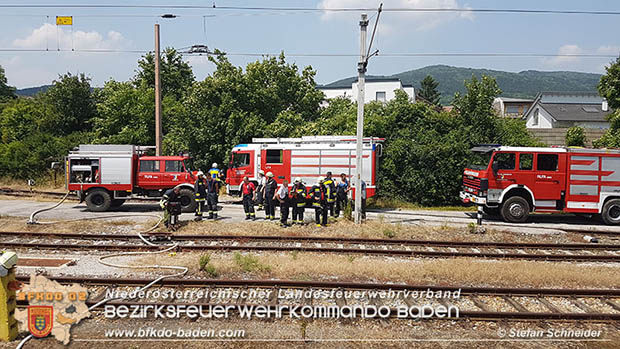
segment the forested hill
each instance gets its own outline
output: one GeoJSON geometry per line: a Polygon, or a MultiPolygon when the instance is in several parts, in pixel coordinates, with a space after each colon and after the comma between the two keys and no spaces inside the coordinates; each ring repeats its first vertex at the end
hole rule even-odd
{"type": "MultiPolygon", "coordinates": [[[[445,105],[450,103],[456,91],[465,92],[463,81],[471,79],[473,74],[478,77],[485,75],[494,77],[503,92],[501,96],[512,97],[526,97],[533,98],[539,91],[595,91],[601,75],[599,74],[564,71],[547,72],[530,70],[517,73],[485,69],[477,69],[457,67],[442,65],[435,65],[388,76],[371,76],[375,78],[399,78],[405,84],[413,85],[419,89],[421,80],[429,74],[439,83],[438,89],[442,96],[441,103],[445,105]]],[[[330,87],[351,86],[352,81],[356,81],[357,77],[351,77],[325,85],[330,87]]]]}

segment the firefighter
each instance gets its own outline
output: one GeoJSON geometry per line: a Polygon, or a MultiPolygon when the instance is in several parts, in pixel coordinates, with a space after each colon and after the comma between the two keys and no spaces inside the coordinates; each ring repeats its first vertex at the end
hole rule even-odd
{"type": "Polygon", "coordinates": [[[336,200],[335,213],[335,217],[339,217],[341,209],[343,212],[348,203],[348,192],[350,191],[350,187],[349,182],[345,173],[340,174],[341,179],[338,183],[336,189],[336,200]]]}
{"type": "Polygon", "coordinates": [[[258,209],[259,211],[263,209],[264,195],[265,184],[266,182],[265,173],[263,170],[259,170],[258,175],[258,186],[256,190],[257,197],[258,201],[258,209]]]}
{"type": "Polygon", "coordinates": [[[266,176],[267,178],[264,189],[263,197],[265,202],[265,220],[275,220],[275,207],[274,196],[277,189],[277,183],[274,178],[273,172],[267,172],[266,176]]]}
{"type": "Polygon", "coordinates": [[[312,187],[309,194],[312,200],[312,205],[315,210],[315,222],[317,227],[327,225],[327,217],[326,192],[326,188],[323,183],[324,179],[323,177],[319,177],[316,184],[312,187]]]}
{"type": "Polygon", "coordinates": [[[174,227],[175,224],[178,223],[178,218],[180,206],[180,195],[179,197],[180,188],[178,186],[167,190],[164,194],[160,202],[160,206],[164,211],[164,220],[166,228],[174,227]]]}
{"type": "Polygon", "coordinates": [[[214,162],[212,165],[212,167],[209,171],[209,176],[213,178],[217,183],[218,181],[218,192],[215,193],[215,204],[216,206],[219,201],[219,189],[224,182],[223,175],[223,171],[222,171],[218,168],[218,164],[214,162]]]}
{"type": "Polygon", "coordinates": [[[281,216],[280,223],[282,227],[287,227],[289,226],[287,222],[288,220],[290,201],[289,191],[288,184],[288,180],[284,179],[281,186],[278,189],[273,198],[274,200],[278,200],[280,204],[280,210],[281,216]]]}
{"type": "Polygon", "coordinates": [[[220,176],[220,171],[217,163],[213,163],[211,168],[208,173],[214,179],[219,180],[220,176]]]}
{"type": "Polygon", "coordinates": [[[332,173],[333,172],[329,171],[326,173],[326,177],[323,182],[326,189],[326,201],[327,209],[329,210],[329,214],[333,217],[335,217],[334,209],[336,198],[336,187],[334,179],[332,177],[332,173]]]}
{"type": "Polygon", "coordinates": [[[241,185],[241,194],[243,198],[243,203],[244,211],[246,215],[246,220],[250,219],[255,220],[254,201],[256,198],[256,191],[254,183],[250,182],[248,177],[245,176],[241,185]]]}
{"type": "Polygon", "coordinates": [[[219,182],[211,176],[207,176],[206,186],[207,200],[206,200],[209,213],[208,219],[217,219],[218,214],[217,211],[217,199],[219,188],[219,182]]]}
{"type": "Polygon", "coordinates": [[[293,207],[293,211],[292,224],[303,224],[304,218],[304,214],[306,202],[307,192],[305,185],[299,177],[295,178],[292,196],[293,198],[292,203],[293,207]]]}
{"type": "Polygon", "coordinates": [[[204,173],[201,171],[197,171],[197,179],[194,185],[194,189],[196,205],[195,221],[200,221],[202,220],[205,203],[207,197],[206,186],[206,181],[204,173]]]}

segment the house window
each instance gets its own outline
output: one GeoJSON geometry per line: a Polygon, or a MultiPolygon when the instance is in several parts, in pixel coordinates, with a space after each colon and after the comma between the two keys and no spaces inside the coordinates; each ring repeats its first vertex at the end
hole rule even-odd
{"type": "Polygon", "coordinates": [[[266,163],[275,163],[279,164],[284,162],[283,161],[282,155],[283,151],[281,150],[267,150],[266,153],[266,163]]]}
{"type": "Polygon", "coordinates": [[[532,124],[534,126],[538,126],[539,120],[539,111],[537,108],[534,113],[532,124]]]}
{"type": "Polygon", "coordinates": [[[160,171],[159,166],[159,160],[141,160],[140,163],[140,172],[158,172],[160,171]]]}
{"type": "Polygon", "coordinates": [[[542,171],[557,171],[558,169],[558,155],[556,154],[538,154],[537,159],[537,170],[542,171]]]}
{"type": "Polygon", "coordinates": [[[377,91],[376,94],[376,101],[382,102],[386,102],[386,92],[384,91],[377,91]]]}
{"type": "Polygon", "coordinates": [[[506,109],[506,114],[519,114],[519,107],[517,106],[508,106],[506,109]]]}
{"type": "Polygon", "coordinates": [[[181,161],[177,160],[166,160],[165,163],[165,172],[183,172],[183,166],[181,161]]]}

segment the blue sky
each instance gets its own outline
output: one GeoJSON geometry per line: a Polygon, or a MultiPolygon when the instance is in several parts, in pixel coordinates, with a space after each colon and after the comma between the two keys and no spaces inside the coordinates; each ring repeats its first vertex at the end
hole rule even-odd
{"type": "MultiPolygon", "coordinates": [[[[10,84],[20,88],[48,84],[60,74],[84,72],[91,77],[95,86],[101,86],[108,79],[125,80],[133,76],[140,53],[110,53],[56,52],[58,45],[63,49],[146,50],[153,49],[153,23],[161,23],[162,47],[170,46],[180,48],[201,43],[231,53],[308,53],[359,54],[359,13],[280,13],[214,10],[148,9],[0,8],[0,49],[49,49],[49,52],[0,52],[0,64],[6,71],[10,84]],[[73,27],[55,27],[56,15],[73,15],[73,27]],[[175,19],[156,18],[165,12],[180,16],[175,19]],[[206,37],[203,25],[206,18],[206,37]]],[[[492,52],[511,53],[573,53],[618,55],[620,51],[620,16],[456,13],[397,13],[383,12],[374,46],[382,53],[492,52]]],[[[217,6],[320,7],[377,7],[381,1],[385,7],[561,9],[578,10],[620,11],[620,1],[532,0],[509,1],[473,0],[327,0],[288,1],[250,0],[215,0],[217,6]]],[[[391,74],[435,64],[441,64],[512,71],[533,70],[569,70],[601,73],[612,58],[586,58],[564,57],[540,58],[489,57],[378,57],[371,59],[368,74],[391,74]]],[[[311,65],[317,72],[317,83],[327,83],[356,74],[357,57],[289,57],[289,61],[301,66],[311,65]]],[[[29,4],[57,3],[62,4],[131,4],[146,5],[161,4],[212,5],[214,1],[171,0],[135,1],[104,0],[82,1],[23,1],[29,4]]],[[[215,68],[205,57],[187,57],[198,79],[203,79],[215,68]]],[[[234,64],[244,65],[258,57],[237,55],[229,57],[234,64]]],[[[3,4],[20,2],[8,0],[3,4]]]]}

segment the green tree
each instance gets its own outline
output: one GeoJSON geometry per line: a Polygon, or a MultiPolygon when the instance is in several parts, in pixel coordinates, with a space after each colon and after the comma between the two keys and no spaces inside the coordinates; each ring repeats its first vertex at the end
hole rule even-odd
{"type": "MultiPolygon", "coordinates": [[[[172,95],[179,100],[183,95],[191,86],[195,80],[193,72],[190,65],[184,61],[182,55],[173,48],[165,48],[161,54],[160,69],[162,96],[172,95]]],[[[155,88],[155,56],[153,52],[149,52],[138,61],[138,68],[134,80],[135,87],[155,88]]]]}
{"type": "Polygon", "coordinates": [[[492,108],[492,104],[495,97],[502,93],[493,77],[483,76],[479,80],[473,75],[471,80],[465,82],[466,94],[462,95],[457,92],[454,98],[453,104],[457,112],[464,118],[464,122],[474,130],[470,136],[475,143],[484,143],[496,139],[494,132],[496,126],[497,118],[492,108]]]}
{"type": "Polygon", "coordinates": [[[90,78],[85,76],[85,74],[74,75],[68,73],[60,76],[58,80],[54,80],[52,85],[42,96],[44,103],[52,107],[55,112],[52,119],[50,115],[49,125],[50,129],[46,132],[57,135],[67,135],[73,132],[80,131],[90,131],[90,119],[96,116],[97,111],[95,98],[90,83],[90,78]]]}
{"type": "Polygon", "coordinates": [[[16,98],[15,92],[17,88],[7,85],[8,81],[5,74],[5,70],[0,65],[0,103],[4,100],[16,98]]]}
{"type": "Polygon", "coordinates": [[[606,74],[602,76],[598,86],[599,94],[606,99],[610,108],[615,109],[608,117],[610,127],[608,130],[600,139],[593,141],[593,146],[598,148],[601,147],[611,147],[615,148],[620,147],[620,57],[606,67],[606,74]]]}
{"type": "Polygon", "coordinates": [[[441,96],[437,89],[439,84],[431,75],[427,75],[421,82],[421,87],[419,91],[419,95],[427,101],[435,105],[440,105],[441,96]]]}
{"type": "Polygon", "coordinates": [[[568,129],[565,136],[565,141],[567,146],[585,147],[587,140],[584,128],[579,126],[573,126],[568,129]]]}
{"type": "Polygon", "coordinates": [[[319,105],[324,96],[316,87],[314,79],[315,73],[310,66],[300,71],[295,64],[287,64],[283,54],[277,58],[273,57],[250,63],[244,68],[233,66],[223,54],[208,58],[217,66],[215,72],[203,81],[195,83],[183,100],[183,105],[177,114],[170,116],[170,125],[164,139],[165,152],[189,151],[195,158],[196,166],[204,169],[212,162],[225,163],[233,146],[240,143],[250,142],[252,138],[268,135],[284,137],[300,134],[299,130],[306,123],[319,117],[319,105]]]}

